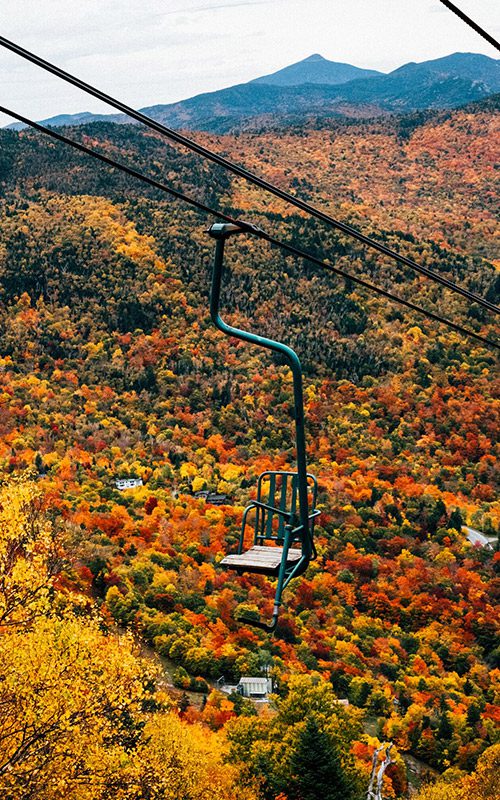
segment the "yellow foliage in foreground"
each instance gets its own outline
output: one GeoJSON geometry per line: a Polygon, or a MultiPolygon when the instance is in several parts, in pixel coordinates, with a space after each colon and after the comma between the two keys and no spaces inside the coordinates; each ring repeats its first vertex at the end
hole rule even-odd
{"type": "Polygon", "coordinates": [[[23,797],[23,787],[29,787],[34,797],[46,798],[73,797],[92,798],[100,796],[97,787],[108,783],[126,752],[127,745],[134,746],[146,717],[141,708],[151,694],[147,687],[150,676],[134,655],[130,641],[113,639],[101,633],[95,621],[69,617],[61,619],[45,617],[37,620],[29,630],[20,630],[0,635],[0,672],[1,676],[0,733],[4,742],[0,768],[0,786],[11,798],[23,797]]]}
{"type": "Polygon", "coordinates": [[[157,800],[231,800],[236,797],[234,768],[223,765],[224,745],[222,739],[199,725],[187,725],[173,713],[147,710],[155,700],[152,667],[136,657],[131,639],[106,636],[100,632],[96,621],[70,619],[39,619],[29,632],[13,632],[0,636],[0,735],[3,745],[0,761],[0,797],[21,800],[33,797],[42,800],[95,800],[112,797],[118,800],[157,800]]]}
{"type": "Polygon", "coordinates": [[[136,796],[162,800],[223,800],[233,798],[240,800],[255,800],[255,794],[250,790],[245,790],[240,787],[236,788],[237,771],[235,767],[222,763],[225,750],[221,744],[223,740],[200,725],[189,725],[183,722],[174,714],[155,715],[145,729],[146,736],[151,737],[148,744],[139,755],[139,771],[142,777],[141,786],[144,793],[136,796]]]}
{"type": "Polygon", "coordinates": [[[41,613],[47,613],[52,575],[57,556],[51,529],[41,512],[41,498],[37,486],[31,481],[19,479],[11,481],[9,485],[0,488],[0,626],[14,626],[28,621],[41,613]]]}
{"type": "Polygon", "coordinates": [[[97,616],[81,615],[70,607],[71,597],[62,602],[51,589],[49,564],[53,542],[51,527],[40,512],[37,486],[22,479],[0,490],[0,604],[3,622],[0,627],[0,797],[4,800],[163,800],[254,800],[254,794],[236,787],[236,768],[224,764],[226,740],[200,725],[188,725],[169,709],[169,701],[156,688],[156,667],[138,656],[133,640],[127,636],[106,635],[97,616]]]}
{"type": "Polygon", "coordinates": [[[476,771],[469,776],[465,776],[455,781],[450,781],[443,779],[428,787],[422,789],[415,800],[497,800],[500,796],[500,744],[496,744],[485,751],[478,760],[476,771]]]}

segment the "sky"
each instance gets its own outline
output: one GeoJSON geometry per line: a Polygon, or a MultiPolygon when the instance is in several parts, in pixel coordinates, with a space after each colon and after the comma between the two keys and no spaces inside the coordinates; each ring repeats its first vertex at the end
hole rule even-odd
{"type": "MultiPolygon", "coordinates": [[[[411,61],[422,61],[456,52],[479,52],[499,59],[499,53],[437,0],[0,0],[0,33],[136,108],[162,103],[167,103],[244,82],[274,71],[317,52],[331,60],[386,72],[411,61]]],[[[113,111],[104,105],[39,70],[5,50],[0,50],[0,103],[38,120],[62,113],[113,111]]],[[[457,5],[496,38],[500,38],[500,0],[456,0],[457,5]]],[[[0,115],[0,126],[11,121],[0,115]]]]}

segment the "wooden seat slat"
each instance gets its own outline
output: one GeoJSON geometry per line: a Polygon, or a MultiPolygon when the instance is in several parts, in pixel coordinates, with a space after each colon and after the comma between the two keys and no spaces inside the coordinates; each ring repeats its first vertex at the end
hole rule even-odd
{"type": "MultiPolygon", "coordinates": [[[[274,547],[260,546],[256,545],[245,552],[241,554],[232,554],[227,556],[221,561],[221,565],[240,572],[256,572],[266,574],[276,574],[279,570],[282,558],[283,551],[283,547],[274,547]]],[[[292,565],[299,561],[302,555],[301,550],[290,548],[288,552],[287,564],[292,565]]]]}

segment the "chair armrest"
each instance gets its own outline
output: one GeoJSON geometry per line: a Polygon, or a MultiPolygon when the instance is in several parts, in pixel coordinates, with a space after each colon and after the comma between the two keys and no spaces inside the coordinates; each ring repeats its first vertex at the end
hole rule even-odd
{"type": "Polygon", "coordinates": [[[276,508],[276,507],[270,505],[257,500],[252,500],[250,504],[256,507],[262,508],[277,514],[286,518],[290,518],[290,511],[276,508]]]}
{"type": "Polygon", "coordinates": [[[245,530],[247,522],[247,518],[250,511],[255,507],[252,501],[245,509],[243,514],[241,530],[239,540],[237,553],[240,554],[243,552],[245,530]]]}
{"type": "MultiPolygon", "coordinates": [[[[321,511],[316,509],[312,513],[308,515],[308,519],[310,520],[314,520],[315,518],[321,514],[321,511]]],[[[299,525],[292,530],[292,534],[294,534],[298,533],[302,529],[302,525],[299,525]]]]}

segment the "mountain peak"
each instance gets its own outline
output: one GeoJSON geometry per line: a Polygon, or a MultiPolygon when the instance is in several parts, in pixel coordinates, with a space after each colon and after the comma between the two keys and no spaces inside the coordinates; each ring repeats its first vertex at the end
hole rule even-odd
{"type": "Polygon", "coordinates": [[[438,58],[422,62],[410,62],[396,69],[387,76],[404,76],[413,80],[419,76],[423,78],[424,74],[450,78],[456,78],[483,83],[485,92],[490,94],[500,91],[500,59],[494,59],[483,54],[457,52],[438,58]]]}
{"type": "Polygon", "coordinates": [[[250,82],[256,84],[264,84],[284,87],[289,86],[299,86],[305,84],[339,85],[360,78],[369,78],[382,74],[376,71],[358,68],[352,65],[328,60],[320,54],[315,53],[300,61],[285,67],[272,74],[257,78],[250,82]]]}
{"type": "Polygon", "coordinates": [[[323,56],[317,53],[311,55],[303,60],[303,61],[298,63],[306,63],[322,61],[324,62],[328,61],[323,56]]]}

